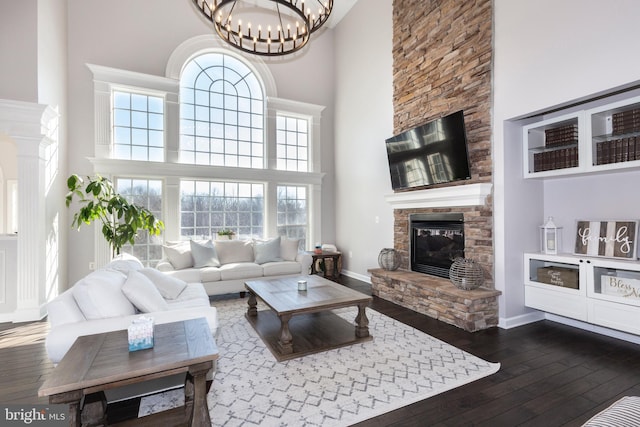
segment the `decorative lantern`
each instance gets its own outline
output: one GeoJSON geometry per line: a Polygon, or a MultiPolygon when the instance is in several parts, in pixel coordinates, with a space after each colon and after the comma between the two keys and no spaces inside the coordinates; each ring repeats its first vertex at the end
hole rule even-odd
{"type": "Polygon", "coordinates": [[[457,288],[465,290],[473,290],[479,288],[484,282],[484,272],[480,264],[471,259],[458,257],[454,261],[451,266],[449,272],[450,280],[457,288]]]}
{"type": "Polygon", "coordinates": [[[557,254],[560,246],[561,248],[561,233],[562,227],[557,227],[553,221],[553,217],[550,216],[544,225],[540,226],[541,248],[541,252],[548,254],[557,254]]]}

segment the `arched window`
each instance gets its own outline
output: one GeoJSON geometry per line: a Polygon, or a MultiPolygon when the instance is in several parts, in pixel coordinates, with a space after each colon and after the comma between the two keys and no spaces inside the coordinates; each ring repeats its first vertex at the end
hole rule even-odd
{"type": "Polygon", "coordinates": [[[263,89],[257,77],[248,66],[235,57],[222,53],[207,53],[190,60],[185,66],[180,77],[180,139],[179,150],[181,163],[234,167],[257,168],[264,168],[264,110],[265,112],[263,89]]]}

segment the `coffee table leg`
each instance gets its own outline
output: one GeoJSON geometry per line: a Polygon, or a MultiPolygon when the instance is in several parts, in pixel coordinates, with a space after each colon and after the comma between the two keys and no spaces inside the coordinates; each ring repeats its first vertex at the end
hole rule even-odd
{"type": "Polygon", "coordinates": [[[359,338],[369,337],[369,331],[368,326],[369,322],[366,313],[366,304],[358,304],[358,313],[356,319],[355,318],[356,324],[356,336],[359,338]]]}
{"type": "Polygon", "coordinates": [[[188,412],[189,422],[188,426],[205,427],[211,427],[211,422],[206,395],[206,374],[213,367],[210,362],[190,366],[185,385],[185,408],[188,412]]]}
{"type": "Polygon", "coordinates": [[[250,316],[257,316],[257,302],[256,295],[252,292],[250,290],[249,294],[247,315],[250,316]]]}
{"type": "Polygon", "coordinates": [[[292,336],[289,329],[289,321],[293,315],[290,314],[279,316],[281,324],[280,332],[280,336],[277,343],[279,350],[281,354],[289,354],[293,353],[292,336]]]}

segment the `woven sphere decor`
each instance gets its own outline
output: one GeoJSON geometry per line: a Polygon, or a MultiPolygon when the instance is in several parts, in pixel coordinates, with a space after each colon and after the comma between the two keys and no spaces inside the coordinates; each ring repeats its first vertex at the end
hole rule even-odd
{"type": "Polygon", "coordinates": [[[450,280],[457,288],[465,290],[472,290],[480,287],[484,282],[484,273],[482,267],[478,263],[471,259],[461,258],[460,257],[455,259],[450,269],[450,280]]]}
{"type": "Polygon", "coordinates": [[[395,249],[391,248],[383,248],[380,253],[378,257],[378,262],[381,268],[391,271],[398,269],[400,264],[400,257],[398,253],[395,249]]]}

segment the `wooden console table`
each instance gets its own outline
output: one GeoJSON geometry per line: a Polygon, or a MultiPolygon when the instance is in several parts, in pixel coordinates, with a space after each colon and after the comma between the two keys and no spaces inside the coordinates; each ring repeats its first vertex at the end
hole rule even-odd
{"type": "Polygon", "coordinates": [[[213,363],[218,357],[218,350],[206,320],[201,318],[178,322],[156,325],[154,332],[154,348],[129,353],[127,331],[123,330],[79,337],[38,391],[39,396],[48,396],[51,404],[68,403],[69,407],[70,426],[81,426],[81,421],[91,425],[106,425],[104,390],[186,372],[185,406],[137,419],[140,425],[170,425],[211,426],[206,396],[206,374],[214,367],[213,363]],[[91,396],[88,400],[103,400],[97,413],[83,414],[81,406],[83,398],[91,396]],[[92,419],[82,420],[83,416],[92,419]]]}

